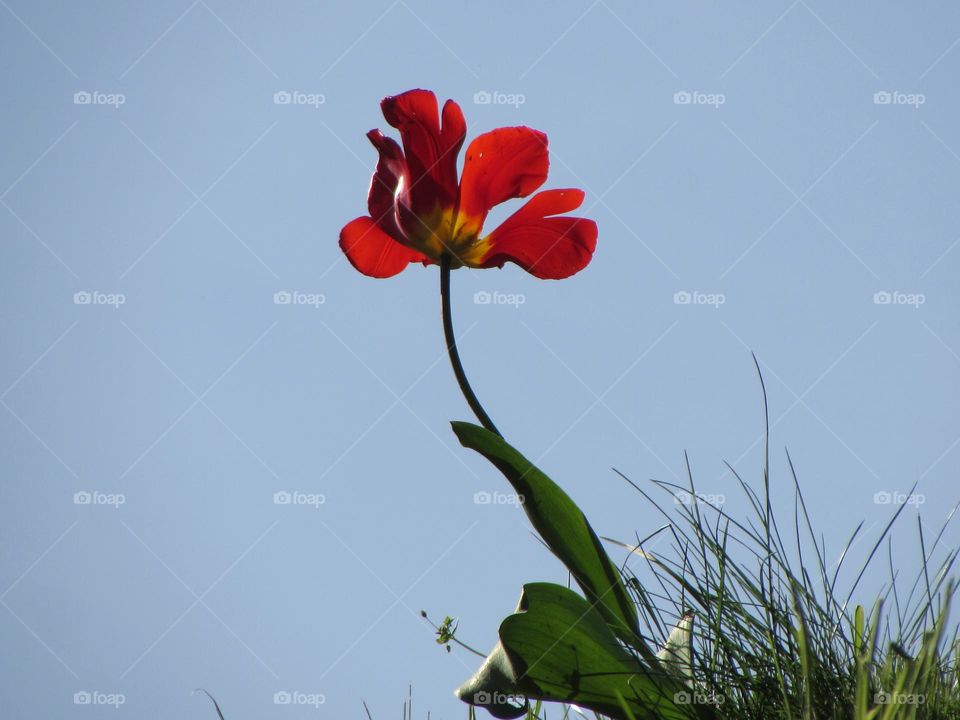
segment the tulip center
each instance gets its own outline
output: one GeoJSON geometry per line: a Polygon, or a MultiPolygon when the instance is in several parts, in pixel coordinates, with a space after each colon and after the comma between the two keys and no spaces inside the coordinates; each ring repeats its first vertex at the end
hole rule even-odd
{"type": "Polygon", "coordinates": [[[451,258],[451,267],[455,269],[462,266],[479,267],[486,245],[480,238],[481,223],[475,219],[458,215],[454,209],[438,207],[434,212],[416,219],[416,226],[405,234],[411,247],[438,262],[445,254],[451,258]]]}

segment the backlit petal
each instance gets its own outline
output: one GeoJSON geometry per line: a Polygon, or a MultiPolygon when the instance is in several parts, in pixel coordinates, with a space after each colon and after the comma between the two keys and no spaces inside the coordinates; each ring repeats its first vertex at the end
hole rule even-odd
{"type": "Polygon", "coordinates": [[[546,134],[526,127],[505,127],[483,134],[474,139],[467,148],[460,189],[459,215],[468,219],[477,219],[481,222],[491,208],[511,198],[525,197],[539,188],[546,181],[549,162],[546,134]]]}
{"type": "Polygon", "coordinates": [[[398,242],[385,232],[370,217],[364,216],[350,221],[340,232],[340,246],[353,266],[363,274],[376,278],[386,278],[398,274],[411,262],[429,262],[426,257],[398,242]]]}
{"type": "Polygon", "coordinates": [[[457,156],[465,138],[466,124],[460,107],[450,99],[443,107],[442,125],[436,97],[431,91],[417,89],[383,99],[381,105],[384,116],[389,124],[400,132],[410,176],[410,195],[412,208],[419,214],[429,213],[438,208],[452,208],[457,198],[457,156]]]}
{"type": "Polygon", "coordinates": [[[395,140],[384,136],[379,130],[372,130],[366,135],[379,153],[378,164],[372,177],[368,195],[368,210],[370,215],[381,228],[398,240],[404,238],[398,223],[397,203],[407,204],[409,202],[403,189],[409,186],[407,166],[402,150],[395,140]]]}
{"type": "Polygon", "coordinates": [[[560,279],[568,277],[581,270],[589,263],[596,246],[597,224],[589,219],[556,215],[580,207],[585,193],[575,189],[545,191],[537,194],[484,239],[487,250],[480,263],[480,267],[502,267],[506,261],[512,261],[540,279],[560,279]]]}

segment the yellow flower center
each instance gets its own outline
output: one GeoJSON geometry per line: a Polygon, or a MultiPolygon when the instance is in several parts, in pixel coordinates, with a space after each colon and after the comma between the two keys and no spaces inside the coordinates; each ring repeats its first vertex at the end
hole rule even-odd
{"type": "Polygon", "coordinates": [[[452,208],[438,208],[426,216],[421,216],[417,227],[408,229],[407,239],[412,248],[439,262],[443,254],[452,255],[452,267],[479,267],[489,247],[489,242],[479,237],[482,222],[478,219],[455,215],[452,208]]]}

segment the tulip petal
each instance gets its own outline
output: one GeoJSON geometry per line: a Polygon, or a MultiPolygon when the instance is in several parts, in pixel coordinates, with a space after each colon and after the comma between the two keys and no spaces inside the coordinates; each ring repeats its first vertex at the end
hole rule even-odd
{"type": "Polygon", "coordinates": [[[488,249],[481,262],[481,267],[502,267],[505,262],[512,261],[536,277],[543,279],[560,279],[568,277],[583,269],[590,261],[596,246],[597,228],[595,221],[582,218],[555,215],[578,208],[584,199],[583,191],[574,189],[544,191],[537,194],[484,239],[488,249]]]}
{"type": "Polygon", "coordinates": [[[380,228],[371,217],[363,216],[350,221],[340,232],[340,246],[354,268],[366,275],[376,278],[386,278],[399,274],[409,263],[416,262],[430,263],[428,258],[398,242],[380,228]]]}
{"type": "Polygon", "coordinates": [[[500,128],[476,137],[467,148],[460,190],[459,216],[468,219],[477,219],[481,222],[491,208],[511,198],[525,197],[539,188],[546,180],[549,162],[547,136],[543,133],[523,126],[500,128]]]}
{"type": "Polygon", "coordinates": [[[368,195],[368,210],[370,215],[381,228],[396,239],[401,240],[403,235],[399,225],[397,210],[397,203],[408,204],[405,188],[409,186],[407,165],[402,150],[395,140],[384,136],[379,130],[372,130],[366,134],[379,153],[378,164],[372,177],[368,195]]]}
{"type": "Polygon", "coordinates": [[[410,172],[410,193],[412,208],[419,214],[431,212],[437,208],[452,208],[457,198],[457,157],[466,135],[466,124],[460,106],[449,99],[443,107],[442,126],[436,97],[432,91],[417,89],[383,99],[381,105],[384,116],[389,124],[400,132],[407,164],[410,172]]]}

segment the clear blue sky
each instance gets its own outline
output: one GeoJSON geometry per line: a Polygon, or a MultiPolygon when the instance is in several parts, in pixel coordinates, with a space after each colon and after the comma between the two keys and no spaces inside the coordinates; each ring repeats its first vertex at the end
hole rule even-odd
{"type": "MultiPolygon", "coordinates": [[[[363,134],[383,122],[378,99],[420,85],[462,102],[471,133],[522,123],[547,132],[553,153],[549,187],[582,187],[601,236],[593,264],[568,282],[538,282],[516,268],[454,275],[455,312],[465,363],[487,408],[510,439],[569,490],[602,534],[628,538],[657,528],[659,517],[611,471],[613,466],[638,481],[682,478],[686,449],[701,491],[724,496],[731,513],[746,512],[722,460],[760,481],[762,412],[751,349],[762,363],[770,394],[774,491],[789,514],[790,484],[782,448],[789,448],[832,557],[861,519],[866,525],[852,557],[860,561],[892,510],[873,495],[917,487],[926,502],[907,511],[895,559],[907,576],[916,563],[915,516],[936,529],[957,500],[960,463],[960,202],[960,9],[953,4],[774,2],[755,5],[513,2],[237,3],[209,0],[151,3],[2,1],[0,11],[2,155],[0,159],[0,398],[0,702],[7,717],[211,718],[211,708],[189,691],[201,685],[217,695],[228,718],[360,717],[364,698],[377,720],[395,718],[412,683],[417,717],[466,717],[451,691],[475,666],[475,658],[438,648],[417,612],[458,615],[463,639],[486,649],[526,580],[564,580],[562,569],[534,540],[519,509],[474,503],[474,493],[509,490],[495,470],[457,446],[446,422],[470,417],[443,357],[436,268],[412,267],[394,280],[370,281],[348,266],[336,244],[339,227],[362,212],[375,154],[363,134]],[[77,707],[73,693],[85,691],[125,696],[123,706],[77,707]],[[275,692],[323,695],[324,705],[276,706],[275,692]],[[521,294],[523,305],[474,304],[476,292],[521,294]],[[275,505],[274,493],[287,491],[323,497],[325,503],[275,505]],[[296,292],[313,304],[275,304],[277,292],[296,292]],[[498,102],[473,102],[485,90],[498,102]]],[[[960,543],[951,527],[937,553],[960,543]]]]}

